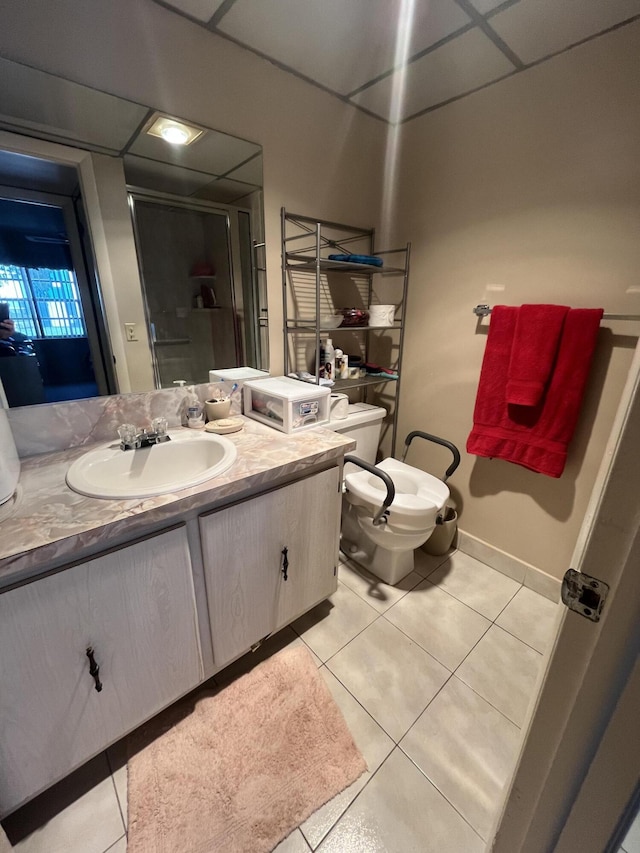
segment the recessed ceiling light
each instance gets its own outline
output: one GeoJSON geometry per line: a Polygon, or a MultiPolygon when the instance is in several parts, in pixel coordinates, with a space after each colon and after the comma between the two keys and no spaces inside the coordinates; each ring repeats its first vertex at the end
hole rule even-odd
{"type": "Polygon", "coordinates": [[[150,135],[159,137],[174,145],[189,145],[204,134],[205,131],[201,128],[195,127],[167,116],[157,115],[145,132],[150,135]]]}

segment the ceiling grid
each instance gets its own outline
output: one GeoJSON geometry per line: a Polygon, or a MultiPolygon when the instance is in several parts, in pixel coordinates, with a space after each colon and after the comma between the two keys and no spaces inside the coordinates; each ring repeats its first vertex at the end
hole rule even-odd
{"type": "Polygon", "coordinates": [[[640,0],[444,0],[296,0],[155,0],[158,4],[259,55],[284,70],[375,117],[392,124],[407,122],[538,64],[612,30],[640,19],[640,0]],[[411,8],[412,20],[407,23],[405,10],[411,8]]]}

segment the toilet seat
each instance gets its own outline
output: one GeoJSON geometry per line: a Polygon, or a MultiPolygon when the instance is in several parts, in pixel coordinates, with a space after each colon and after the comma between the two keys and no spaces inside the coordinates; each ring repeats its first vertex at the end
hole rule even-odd
{"type": "MultiPolygon", "coordinates": [[[[389,475],[393,481],[397,492],[389,508],[390,512],[406,518],[417,518],[432,513],[434,509],[441,510],[450,494],[447,486],[436,477],[392,458],[387,458],[375,466],[389,475]]],[[[377,509],[382,504],[386,491],[381,479],[366,471],[348,474],[345,479],[347,489],[357,500],[377,509]]]]}

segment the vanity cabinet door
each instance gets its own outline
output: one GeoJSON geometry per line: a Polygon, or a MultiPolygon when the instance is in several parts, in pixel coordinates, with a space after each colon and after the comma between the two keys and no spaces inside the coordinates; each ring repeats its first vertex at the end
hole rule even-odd
{"type": "Polygon", "coordinates": [[[56,781],[199,683],[202,673],[191,567],[185,530],[183,526],[75,566],[0,595],[0,812],[4,814],[56,781]],[[87,648],[92,648],[99,671],[100,692],[90,670],[87,648]]]}
{"type": "Polygon", "coordinates": [[[334,468],[287,487],[286,521],[283,532],[283,540],[287,549],[287,581],[281,574],[276,614],[275,631],[280,629],[335,592],[337,585],[337,573],[340,527],[341,494],[339,469],[334,468]]]}
{"type": "Polygon", "coordinates": [[[199,517],[215,665],[222,666],[249,649],[251,645],[288,623],[335,591],[340,517],[339,468],[332,468],[229,508],[199,517]]]}

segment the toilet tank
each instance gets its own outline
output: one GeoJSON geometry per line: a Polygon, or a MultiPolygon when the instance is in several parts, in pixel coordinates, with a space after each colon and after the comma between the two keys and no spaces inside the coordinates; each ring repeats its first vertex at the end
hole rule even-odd
{"type": "Polygon", "coordinates": [[[20,470],[20,464],[7,414],[7,401],[0,381],[0,506],[12,497],[17,486],[20,470]]]}
{"type": "MultiPolygon", "coordinates": [[[[346,418],[332,420],[324,426],[356,441],[357,447],[352,453],[373,465],[376,461],[376,455],[380,439],[382,423],[387,413],[384,408],[364,403],[356,403],[348,406],[348,414],[346,418]]],[[[352,466],[345,466],[345,475],[349,472],[349,468],[354,471],[359,470],[352,466]]]]}

